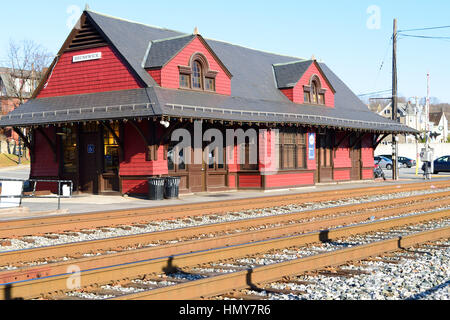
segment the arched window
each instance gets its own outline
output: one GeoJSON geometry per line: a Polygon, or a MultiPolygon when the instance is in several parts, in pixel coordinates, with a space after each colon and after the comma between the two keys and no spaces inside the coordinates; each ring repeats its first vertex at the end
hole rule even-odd
{"type": "Polygon", "coordinates": [[[318,102],[318,86],[316,81],[314,79],[311,84],[311,99],[312,103],[317,104],[318,102]]]}
{"type": "Polygon", "coordinates": [[[194,89],[203,89],[203,69],[201,63],[198,61],[196,59],[193,63],[192,68],[193,77],[192,78],[192,85],[194,89]]]}
{"type": "Polygon", "coordinates": [[[304,86],[304,103],[309,103],[314,104],[325,105],[325,94],[326,90],[322,89],[319,78],[315,75],[311,78],[310,85],[308,86],[304,86]]]}
{"type": "Polygon", "coordinates": [[[205,91],[216,92],[216,77],[218,73],[217,71],[210,70],[209,64],[207,58],[203,54],[199,53],[195,53],[190,59],[190,63],[186,66],[179,66],[180,74],[180,88],[185,89],[203,90],[205,91]]]}

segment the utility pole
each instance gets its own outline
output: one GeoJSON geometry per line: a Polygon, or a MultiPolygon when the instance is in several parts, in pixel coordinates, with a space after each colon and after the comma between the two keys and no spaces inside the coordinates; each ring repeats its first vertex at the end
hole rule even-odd
{"type": "MultiPolygon", "coordinates": [[[[393,36],[393,55],[392,76],[393,74],[392,83],[392,120],[397,121],[397,104],[398,100],[397,79],[397,19],[394,19],[393,36]]],[[[392,135],[392,160],[393,164],[392,168],[393,174],[393,180],[398,180],[398,164],[397,157],[398,151],[397,136],[394,132],[392,135]]]]}
{"type": "MultiPolygon", "coordinates": [[[[415,128],[416,130],[420,131],[419,128],[418,122],[419,112],[419,105],[418,98],[416,95],[415,100],[415,123],[416,121],[415,128]]],[[[420,159],[419,148],[419,143],[417,135],[416,138],[416,171],[415,175],[418,176],[419,166],[420,159]]]]}

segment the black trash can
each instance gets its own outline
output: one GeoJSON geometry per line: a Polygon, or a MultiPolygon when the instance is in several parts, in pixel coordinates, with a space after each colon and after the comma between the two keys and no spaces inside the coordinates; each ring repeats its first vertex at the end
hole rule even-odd
{"type": "Polygon", "coordinates": [[[165,199],[175,199],[179,197],[179,187],[181,178],[179,177],[166,177],[165,180],[164,195],[165,199]]]}
{"type": "Polygon", "coordinates": [[[164,198],[164,189],[165,179],[163,178],[155,178],[151,177],[153,178],[148,178],[149,194],[149,200],[163,200],[164,198]]]}

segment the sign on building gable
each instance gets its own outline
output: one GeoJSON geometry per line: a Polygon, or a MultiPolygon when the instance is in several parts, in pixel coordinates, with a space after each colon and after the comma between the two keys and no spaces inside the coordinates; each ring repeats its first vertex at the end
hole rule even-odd
{"type": "Polygon", "coordinates": [[[97,52],[88,54],[73,56],[73,63],[86,61],[95,60],[101,59],[102,55],[102,52],[97,52]]]}

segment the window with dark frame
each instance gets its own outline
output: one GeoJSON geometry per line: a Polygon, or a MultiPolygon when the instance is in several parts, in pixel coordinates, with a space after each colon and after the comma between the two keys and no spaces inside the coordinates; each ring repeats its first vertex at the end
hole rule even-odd
{"type": "Polygon", "coordinates": [[[209,70],[208,62],[205,57],[201,54],[197,53],[191,59],[190,65],[186,66],[179,66],[179,89],[190,89],[207,91],[212,92],[216,92],[216,79],[217,71],[213,71],[209,70]]]}
{"type": "Polygon", "coordinates": [[[205,78],[205,90],[210,91],[215,91],[215,79],[211,78],[205,78]]]}
{"type": "Polygon", "coordinates": [[[77,173],[77,135],[75,126],[68,127],[61,128],[62,132],[63,166],[63,173],[77,173]]]}
{"type": "Polygon", "coordinates": [[[255,144],[257,148],[258,144],[259,143],[251,141],[247,136],[245,143],[246,144],[241,145],[241,151],[243,154],[245,158],[244,157],[244,162],[241,166],[241,170],[248,170],[250,171],[259,170],[259,164],[257,163],[253,163],[253,165],[250,161],[250,146],[251,144],[255,144]]]}
{"type": "Polygon", "coordinates": [[[318,78],[315,74],[311,79],[310,84],[309,86],[304,86],[304,103],[323,105],[325,105],[325,89],[322,89],[318,78]]]}
{"type": "Polygon", "coordinates": [[[304,93],[304,103],[310,103],[311,99],[310,101],[310,92],[305,90],[304,93]]]}
{"type": "Polygon", "coordinates": [[[280,134],[280,138],[278,143],[279,157],[279,162],[278,169],[284,170],[305,169],[307,168],[306,154],[307,150],[306,141],[306,132],[302,131],[298,132],[291,130],[283,130],[280,134]]]}
{"type": "Polygon", "coordinates": [[[323,105],[325,104],[325,97],[323,93],[319,93],[318,98],[318,104],[323,105]]]}
{"type": "Polygon", "coordinates": [[[326,135],[321,135],[319,136],[320,142],[319,157],[320,155],[320,163],[321,167],[326,167],[324,168],[332,167],[332,153],[334,142],[334,134],[329,133],[328,131],[326,135]]]}
{"type": "Polygon", "coordinates": [[[318,99],[317,95],[318,93],[318,89],[317,82],[316,81],[312,81],[311,86],[311,99],[312,103],[316,104],[318,103],[318,99]]]}
{"type": "Polygon", "coordinates": [[[190,75],[188,74],[180,74],[180,88],[190,88],[190,84],[191,80],[190,79],[190,75]]]}
{"type": "Polygon", "coordinates": [[[195,89],[203,89],[203,73],[202,66],[200,62],[196,60],[196,61],[193,62],[192,69],[192,88],[195,89]]]}
{"type": "MultiPolygon", "coordinates": [[[[110,131],[105,128],[103,131],[104,156],[104,172],[118,172],[120,162],[119,157],[119,143],[115,140],[114,135],[110,131]]],[[[111,125],[112,129],[118,138],[120,135],[120,131],[118,122],[111,125]]]]}
{"type": "Polygon", "coordinates": [[[225,160],[225,152],[223,152],[223,156],[224,156],[220,164],[215,158],[216,150],[210,150],[208,156],[209,161],[208,162],[208,169],[211,170],[221,170],[225,169],[225,164],[224,166],[225,160]]]}
{"type": "Polygon", "coordinates": [[[185,162],[186,160],[184,154],[184,149],[179,149],[179,164],[176,164],[175,158],[176,154],[175,146],[179,143],[177,142],[171,142],[169,145],[167,153],[168,170],[176,172],[181,171],[186,171],[187,167],[185,162]]]}

